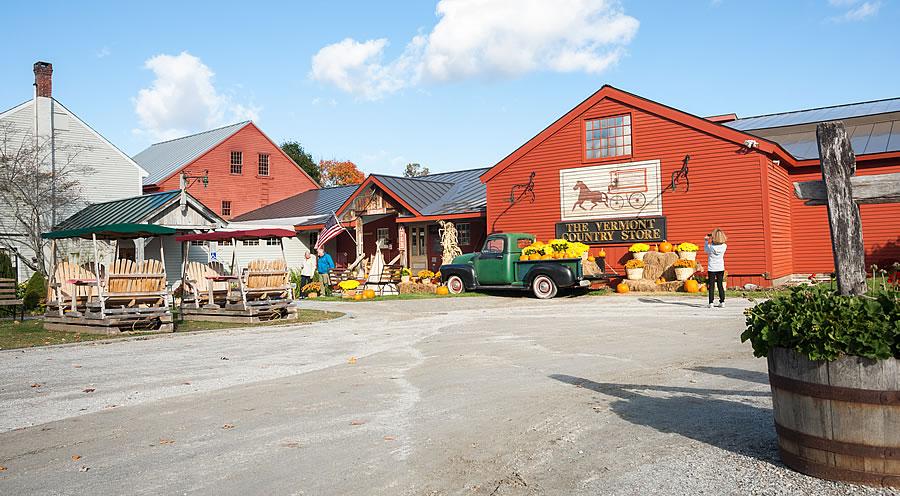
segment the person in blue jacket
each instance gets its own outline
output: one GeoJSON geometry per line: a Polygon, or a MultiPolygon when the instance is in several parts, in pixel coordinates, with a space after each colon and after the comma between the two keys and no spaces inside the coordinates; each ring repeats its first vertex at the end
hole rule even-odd
{"type": "Polygon", "coordinates": [[[317,258],[317,271],[325,293],[329,295],[331,286],[330,277],[330,270],[336,267],[332,257],[321,247],[317,249],[318,260],[317,258]]]}

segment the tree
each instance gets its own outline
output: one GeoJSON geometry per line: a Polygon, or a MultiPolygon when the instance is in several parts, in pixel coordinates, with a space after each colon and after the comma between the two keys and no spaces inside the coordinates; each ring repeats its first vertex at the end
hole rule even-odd
{"type": "Polygon", "coordinates": [[[321,182],[322,186],[338,186],[358,184],[365,179],[364,175],[353,162],[349,161],[325,160],[320,160],[319,164],[322,180],[321,182]]]}
{"type": "Polygon", "coordinates": [[[49,269],[50,243],[40,237],[42,233],[52,230],[54,224],[84,207],[81,179],[91,174],[93,169],[75,159],[89,147],[53,144],[47,138],[35,138],[31,132],[16,126],[11,122],[0,123],[0,246],[33,255],[19,257],[20,261],[32,270],[47,276],[49,269]]]}
{"type": "Polygon", "coordinates": [[[426,176],[430,174],[429,168],[418,163],[408,163],[403,174],[405,178],[406,177],[410,178],[417,177],[426,176]]]}
{"type": "Polygon", "coordinates": [[[305,151],[300,142],[296,141],[285,141],[280,145],[281,149],[303,169],[312,179],[321,184],[321,175],[319,167],[313,159],[312,155],[305,151]]]}

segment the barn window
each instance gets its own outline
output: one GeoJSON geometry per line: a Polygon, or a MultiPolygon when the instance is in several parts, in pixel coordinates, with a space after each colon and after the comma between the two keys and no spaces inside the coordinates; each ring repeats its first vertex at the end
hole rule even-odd
{"type": "Polygon", "coordinates": [[[258,154],[258,176],[269,176],[269,154],[258,154]]]}
{"type": "Polygon", "coordinates": [[[470,223],[459,223],[456,224],[458,243],[460,245],[467,246],[471,244],[471,238],[470,223]]]}
{"type": "Polygon", "coordinates": [[[381,241],[387,244],[389,241],[389,228],[376,228],[376,242],[381,241]]]}
{"type": "Polygon", "coordinates": [[[201,240],[192,240],[191,242],[191,246],[205,246],[205,242],[201,240]]]}
{"type": "Polygon", "coordinates": [[[221,215],[226,216],[230,216],[231,214],[231,201],[223,200],[221,203],[221,215]]]}
{"type": "Polygon", "coordinates": [[[257,239],[250,239],[246,240],[243,240],[242,244],[245,246],[258,246],[259,244],[259,240],[257,239]]]}
{"type": "Polygon", "coordinates": [[[218,242],[219,246],[232,246],[232,240],[222,240],[218,242]]]}
{"type": "Polygon", "coordinates": [[[631,119],[629,115],[595,119],[585,120],[585,159],[593,159],[631,155],[632,151],[632,140],[631,119]]]}
{"type": "Polygon", "coordinates": [[[277,238],[266,238],[266,245],[269,246],[278,246],[279,244],[279,239],[277,238]]]}
{"type": "Polygon", "coordinates": [[[230,174],[242,174],[242,152],[238,151],[231,151],[230,170],[230,174]]]}

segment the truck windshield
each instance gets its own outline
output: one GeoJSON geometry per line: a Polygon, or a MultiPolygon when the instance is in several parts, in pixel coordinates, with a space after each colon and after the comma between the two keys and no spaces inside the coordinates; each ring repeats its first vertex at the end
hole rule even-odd
{"type": "Polygon", "coordinates": [[[504,248],[504,238],[490,238],[486,240],[484,247],[482,251],[490,253],[502,253],[504,248]]]}

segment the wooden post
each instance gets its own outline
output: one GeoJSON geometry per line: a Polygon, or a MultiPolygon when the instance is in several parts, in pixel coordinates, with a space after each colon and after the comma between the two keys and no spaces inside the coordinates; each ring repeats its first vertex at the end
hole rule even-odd
{"type": "Polygon", "coordinates": [[[817,137],[823,178],[826,188],[827,206],[838,290],[841,295],[853,295],[866,293],[865,253],[862,236],[862,228],[859,207],[853,200],[851,177],[856,171],[855,159],[848,136],[841,122],[825,122],[817,125],[817,137]]]}

